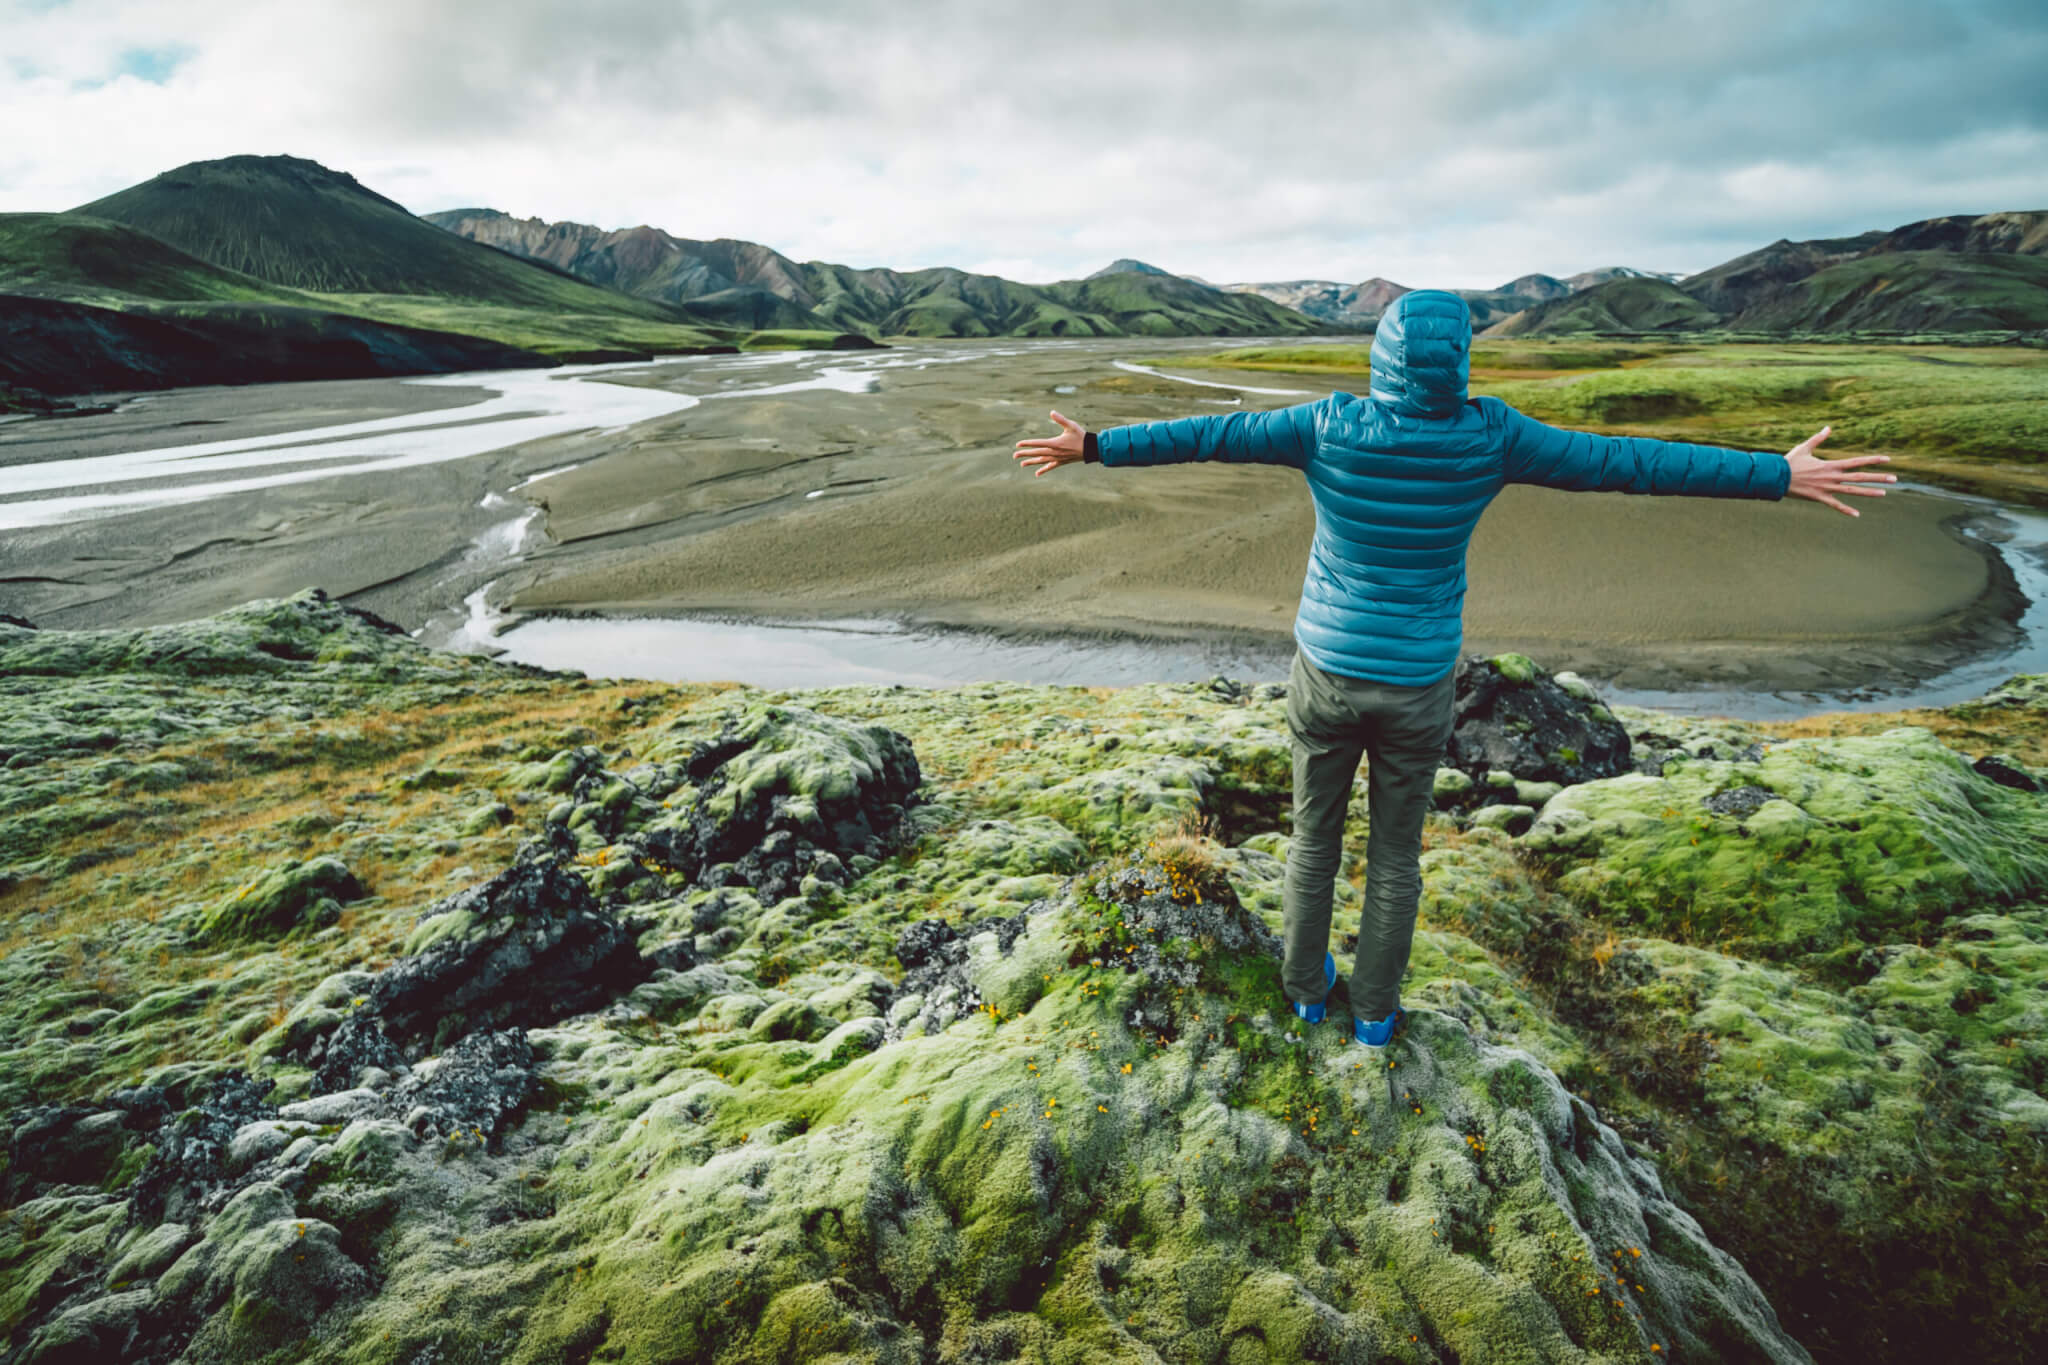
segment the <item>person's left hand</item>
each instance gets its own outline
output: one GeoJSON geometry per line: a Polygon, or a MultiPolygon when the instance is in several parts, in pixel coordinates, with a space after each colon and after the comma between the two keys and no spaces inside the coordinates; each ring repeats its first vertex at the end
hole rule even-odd
{"type": "Polygon", "coordinates": [[[1064,429],[1059,437],[1019,440],[1013,455],[1024,467],[1033,469],[1036,477],[1064,464],[1082,460],[1084,454],[1086,429],[1054,410],[1049,415],[1064,429]]]}

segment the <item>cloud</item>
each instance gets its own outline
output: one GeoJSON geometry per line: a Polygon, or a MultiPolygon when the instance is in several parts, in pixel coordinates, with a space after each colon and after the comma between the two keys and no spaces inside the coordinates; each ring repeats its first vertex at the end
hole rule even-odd
{"type": "Polygon", "coordinates": [[[1841,235],[1941,213],[2048,207],[2048,14],[2033,0],[1928,5],[1887,0],[1682,0],[1621,4],[1345,2],[957,5],[634,2],[572,7],[521,0],[476,4],[381,0],[263,6],[118,1],[96,6],[0,6],[10,59],[0,63],[0,123],[38,132],[0,149],[0,209],[68,208],[187,161],[243,152],[292,152],[344,170],[417,211],[484,204],[523,214],[762,241],[793,256],[862,266],[1000,265],[1013,279],[1075,278],[1126,255],[1218,280],[1386,277],[1414,285],[1486,286],[1535,268],[1561,274],[1611,262],[1692,271],[1781,236],[1841,235]]]}

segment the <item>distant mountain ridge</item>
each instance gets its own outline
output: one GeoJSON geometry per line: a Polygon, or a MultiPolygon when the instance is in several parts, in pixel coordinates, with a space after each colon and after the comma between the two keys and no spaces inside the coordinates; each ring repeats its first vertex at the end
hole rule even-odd
{"type": "Polygon", "coordinates": [[[1921,333],[2048,330],[2048,210],[1944,216],[1842,238],[1779,241],[1676,282],[1661,278],[1618,279],[1532,307],[1487,329],[1492,336],[1533,336],[1596,332],[1683,332],[1722,330],[1774,333],[1921,333]]]}
{"type": "MultiPolygon", "coordinates": [[[[1317,280],[1216,284],[1125,256],[1084,278],[1036,286],[945,266],[908,270],[796,261],[766,245],[729,238],[690,240],[649,225],[613,230],[468,207],[419,218],[345,173],[290,156],[240,156],[188,164],[65,213],[0,214],[0,378],[56,392],[602,360],[753,345],[868,346],[887,336],[1284,336],[1368,331],[1408,286],[1377,276],[1354,284],[1317,280]]],[[[2048,332],[2048,211],[1948,215],[1841,238],[1778,241],[1689,277],[1614,266],[1567,277],[1527,274],[1493,290],[1460,290],[1478,327],[1491,336],[1728,331],[1803,335],[2048,332]]]]}
{"type": "MultiPolygon", "coordinates": [[[[1393,300],[1410,291],[1410,287],[1376,277],[1353,285],[1321,280],[1234,283],[1220,286],[1229,291],[1255,294],[1334,323],[1370,331],[1393,300]]],[[[1451,290],[1467,302],[1476,328],[1482,328],[1523,311],[1536,303],[1566,296],[1620,278],[1678,278],[1625,267],[1607,267],[1562,279],[1539,273],[1522,276],[1494,290],[1451,290]]]]}
{"type": "Polygon", "coordinates": [[[586,280],[747,325],[827,328],[870,336],[1301,335],[1343,329],[1270,300],[1240,296],[1128,257],[1085,278],[1035,286],[945,266],[905,271],[795,261],[765,245],[733,239],[693,240],[650,227],[608,230],[585,224],[516,218],[495,209],[468,208],[427,214],[423,220],[455,235],[569,271],[586,280]]]}

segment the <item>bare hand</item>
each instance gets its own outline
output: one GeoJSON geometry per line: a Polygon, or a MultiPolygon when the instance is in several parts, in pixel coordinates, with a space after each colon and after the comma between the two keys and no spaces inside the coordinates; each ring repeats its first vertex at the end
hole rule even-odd
{"type": "Polygon", "coordinates": [[[1830,425],[1790,450],[1786,457],[1792,471],[1786,495],[1805,497],[1828,505],[1852,517],[1861,514],[1838,501],[1832,494],[1851,493],[1866,496],[1883,496],[1885,489],[1865,486],[1869,484],[1896,481],[1896,475],[1875,473],[1849,473],[1845,471],[1858,466],[1887,461],[1892,457],[1885,455],[1856,456],[1831,461],[1820,459],[1811,452],[1831,434],[1830,425]]]}
{"type": "Polygon", "coordinates": [[[1034,469],[1036,477],[1063,464],[1082,460],[1084,452],[1086,429],[1054,410],[1050,415],[1064,430],[1059,437],[1019,440],[1013,455],[1024,467],[1034,469]]]}

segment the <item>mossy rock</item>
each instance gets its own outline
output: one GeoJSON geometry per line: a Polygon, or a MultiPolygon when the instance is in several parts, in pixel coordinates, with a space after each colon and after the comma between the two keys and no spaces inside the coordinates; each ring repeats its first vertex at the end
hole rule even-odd
{"type": "Polygon", "coordinates": [[[1558,884],[1586,905],[1623,916],[1643,928],[1693,941],[1749,945],[1768,953],[1815,952],[1922,931],[1964,907],[2022,896],[2048,886],[2048,803],[1985,779],[1923,727],[1902,727],[1871,736],[1799,739],[1770,744],[1755,764],[1696,759],[1667,767],[1662,777],[1632,774],[1580,784],[1553,796],[1520,843],[1559,871],[1558,884]],[[1744,814],[1716,814],[1707,799],[1736,788],[1765,788],[1772,796],[1744,814]]]}
{"type": "Polygon", "coordinates": [[[367,891],[342,860],[328,855],[274,867],[218,902],[200,918],[195,934],[207,940],[274,939],[304,927],[320,928],[333,921],[341,904],[366,896],[367,891]]]}

